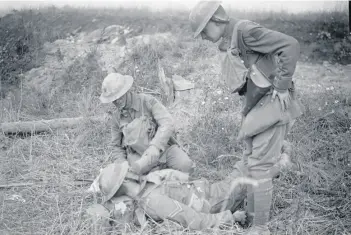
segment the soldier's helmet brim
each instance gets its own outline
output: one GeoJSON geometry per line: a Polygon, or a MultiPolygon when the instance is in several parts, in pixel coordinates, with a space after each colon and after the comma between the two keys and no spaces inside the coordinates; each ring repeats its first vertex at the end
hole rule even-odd
{"type": "Polygon", "coordinates": [[[102,203],[104,203],[109,200],[114,196],[121,186],[127,174],[129,169],[129,165],[127,161],[122,162],[124,163],[112,163],[105,167],[101,172],[99,176],[99,183],[100,191],[102,194],[102,203]]]}
{"type": "Polygon", "coordinates": [[[133,77],[128,75],[124,75],[117,73],[110,73],[105,77],[103,82],[102,85],[102,92],[100,96],[100,101],[103,103],[111,103],[116,100],[120,98],[126,93],[127,93],[132,86],[134,81],[133,77]]]}
{"type": "Polygon", "coordinates": [[[199,1],[191,11],[189,15],[189,19],[191,24],[192,29],[194,33],[193,38],[197,38],[204,29],[211,18],[217,10],[219,7],[221,3],[221,1],[199,1]]]}

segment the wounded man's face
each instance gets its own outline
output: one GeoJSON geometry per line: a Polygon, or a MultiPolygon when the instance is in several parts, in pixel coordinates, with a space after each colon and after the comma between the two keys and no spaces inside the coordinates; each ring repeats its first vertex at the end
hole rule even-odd
{"type": "Polygon", "coordinates": [[[129,223],[133,222],[134,206],[134,204],[132,200],[124,200],[126,201],[121,201],[117,203],[114,203],[114,206],[112,214],[113,216],[112,218],[114,222],[116,225],[129,223]]]}
{"type": "Polygon", "coordinates": [[[124,95],[118,99],[114,101],[113,102],[116,107],[120,110],[124,108],[126,104],[126,94],[124,95]]]}

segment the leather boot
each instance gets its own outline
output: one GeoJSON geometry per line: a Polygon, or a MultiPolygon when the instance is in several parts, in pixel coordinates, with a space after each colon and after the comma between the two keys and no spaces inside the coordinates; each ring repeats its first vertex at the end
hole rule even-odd
{"type": "Polygon", "coordinates": [[[258,186],[253,188],[253,200],[254,200],[253,204],[254,214],[252,222],[252,227],[247,231],[246,235],[269,235],[271,234],[268,228],[268,224],[270,217],[270,212],[272,197],[273,186],[272,183],[272,179],[264,179],[260,181],[258,186]]]}
{"type": "Polygon", "coordinates": [[[254,216],[254,200],[253,187],[252,185],[248,185],[247,188],[246,206],[245,210],[247,214],[247,219],[248,225],[252,225],[254,216]]]}
{"type": "Polygon", "coordinates": [[[240,205],[246,197],[247,192],[246,191],[246,185],[240,185],[240,187],[236,187],[233,191],[230,191],[231,182],[235,179],[239,177],[243,177],[247,176],[247,170],[245,165],[243,161],[238,161],[235,165],[233,170],[231,174],[223,180],[215,183],[211,184],[209,188],[209,195],[211,207],[210,213],[217,213],[224,210],[230,210],[233,212],[237,210],[240,205]]]}

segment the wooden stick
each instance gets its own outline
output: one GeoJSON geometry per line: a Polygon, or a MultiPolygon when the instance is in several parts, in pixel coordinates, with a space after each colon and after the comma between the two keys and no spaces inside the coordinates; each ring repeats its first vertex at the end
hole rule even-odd
{"type": "MultiPolygon", "coordinates": [[[[44,186],[50,184],[50,182],[45,183],[43,182],[28,182],[24,183],[13,183],[0,185],[0,189],[5,188],[22,187],[31,186],[35,185],[36,186],[44,186]]],[[[71,184],[78,185],[85,184],[89,183],[89,184],[93,182],[93,180],[91,179],[77,179],[71,184]]]]}
{"type": "Polygon", "coordinates": [[[0,185],[0,188],[7,188],[18,187],[22,187],[34,185],[34,183],[10,183],[12,184],[8,184],[0,185]]]}
{"type": "Polygon", "coordinates": [[[162,88],[166,96],[167,101],[168,105],[172,104],[174,101],[174,88],[173,81],[169,78],[165,76],[165,74],[164,70],[161,65],[159,61],[158,62],[158,77],[162,88]]]}
{"type": "Polygon", "coordinates": [[[89,117],[63,118],[47,120],[34,121],[20,122],[9,122],[1,124],[1,129],[4,134],[22,134],[27,133],[29,134],[41,132],[51,132],[56,129],[71,128],[78,125],[86,120],[96,121],[101,122],[105,120],[104,116],[95,116],[89,117]]]}

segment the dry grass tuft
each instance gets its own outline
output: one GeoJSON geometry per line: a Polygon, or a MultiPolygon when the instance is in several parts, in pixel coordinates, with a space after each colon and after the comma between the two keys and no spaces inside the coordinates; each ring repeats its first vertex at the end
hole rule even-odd
{"type": "Polygon", "coordinates": [[[345,104],[332,104],[326,108],[321,112],[318,107],[325,104],[325,99],[331,102],[338,100],[346,94],[342,94],[343,88],[338,86],[336,90],[341,92],[341,94],[321,94],[314,96],[305,97],[305,103],[307,110],[305,114],[296,124],[290,136],[291,141],[294,143],[295,149],[294,160],[298,166],[298,171],[287,172],[280,177],[276,182],[275,199],[273,211],[276,216],[271,223],[272,227],[278,230],[287,230],[294,234],[298,233],[327,234],[347,234],[351,227],[350,219],[351,215],[349,212],[350,207],[350,203],[348,195],[350,194],[350,177],[351,163],[349,158],[351,151],[349,145],[351,121],[346,112],[346,108],[345,104]]]}

